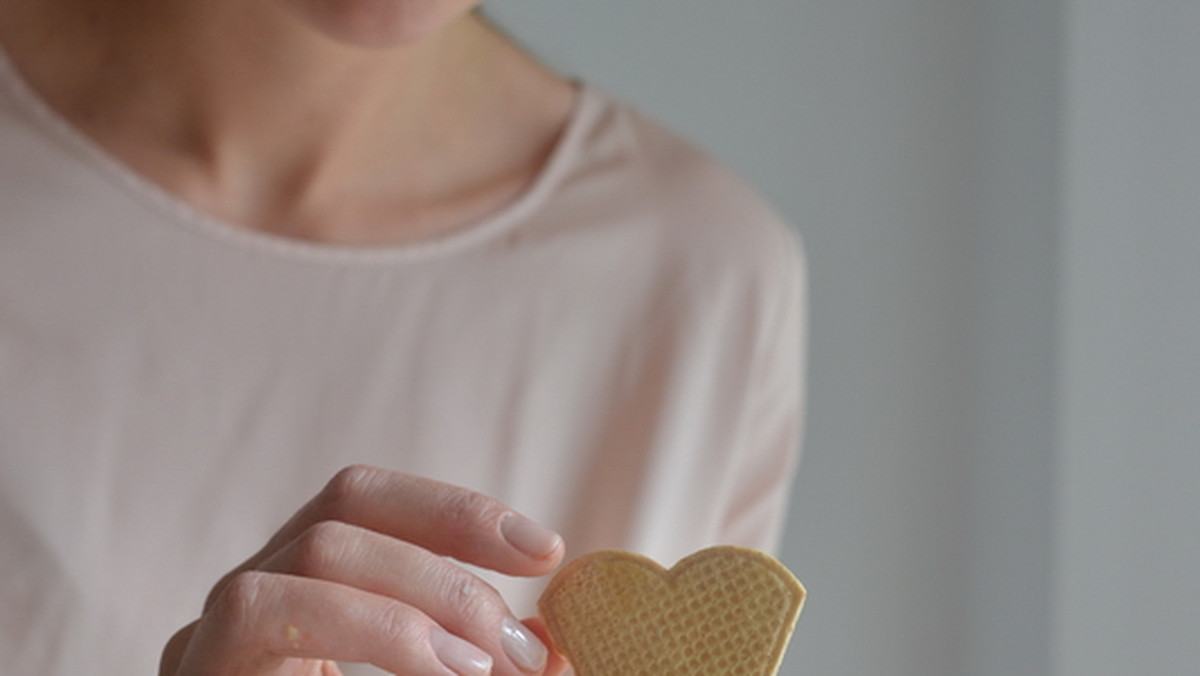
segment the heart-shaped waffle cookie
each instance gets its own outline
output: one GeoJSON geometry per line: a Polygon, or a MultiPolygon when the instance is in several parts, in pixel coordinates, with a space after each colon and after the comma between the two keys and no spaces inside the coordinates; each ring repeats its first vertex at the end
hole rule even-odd
{"type": "Polygon", "coordinates": [[[783,565],[765,553],[741,547],[718,546],[692,554],[667,571],[649,558],[625,551],[601,551],[578,558],[563,568],[550,583],[537,605],[557,648],[568,657],[577,676],[772,676],[777,671],[805,597],[805,589],[783,565]]]}

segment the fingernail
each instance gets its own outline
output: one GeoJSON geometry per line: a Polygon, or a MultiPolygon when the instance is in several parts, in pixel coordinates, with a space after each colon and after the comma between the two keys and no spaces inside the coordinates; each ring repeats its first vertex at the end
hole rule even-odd
{"type": "Polygon", "coordinates": [[[560,536],[552,530],[514,513],[510,513],[503,518],[500,526],[502,535],[509,544],[526,555],[535,558],[544,558],[553,553],[559,546],[561,542],[560,536]]]}
{"type": "Polygon", "coordinates": [[[501,644],[506,653],[515,665],[523,671],[533,673],[540,673],[545,667],[548,656],[548,650],[533,633],[516,619],[510,617],[505,619],[502,625],[501,644]]]}
{"type": "Polygon", "coordinates": [[[459,676],[488,676],[491,672],[493,661],[490,655],[468,642],[441,629],[434,629],[430,636],[430,644],[435,654],[442,664],[459,676]]]}

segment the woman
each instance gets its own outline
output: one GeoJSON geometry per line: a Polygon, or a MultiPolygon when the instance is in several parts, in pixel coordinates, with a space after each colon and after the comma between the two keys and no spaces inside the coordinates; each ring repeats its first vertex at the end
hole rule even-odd
{"type": "Polygon", "coordinates": [[[395,674],[552,674],[565,668],[530,615],[541,580],[567,556],[602,547],[634,548],[667,562],[715,541],[770,548],[776,543],[799,432],[802,276],[797,248],[787,228],[741,183],[675,137],[606,95],[547,70],[491,28],[465,0],[5,0],[0,13],[0,400],[0,663],[6,673],[146,673],[159,660],[160,674],[329,674],[379,668],[395,674]],[[289,517],[302,495],[317,495],[289,517]]]}

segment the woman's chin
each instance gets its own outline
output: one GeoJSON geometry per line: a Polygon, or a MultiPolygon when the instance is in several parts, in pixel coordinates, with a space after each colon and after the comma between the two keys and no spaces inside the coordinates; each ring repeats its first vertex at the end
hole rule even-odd
{"type": "Polygon", "coordinates": [[[294,5],[305,20],[317,30],[336,42],[351,46],[378,49],[400,47],[417,43],[473,10],[481,0],[283,0],[289,4],[294,5]]]}

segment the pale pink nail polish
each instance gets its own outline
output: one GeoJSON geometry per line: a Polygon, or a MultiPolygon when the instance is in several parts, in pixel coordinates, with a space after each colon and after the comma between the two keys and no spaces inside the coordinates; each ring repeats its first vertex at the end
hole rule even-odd
{"type": "Polygon", "coordinates": [[[459,676],[487,676],[491,674],[493,663],[491,656],[472,644],[441,629],[434,629],[430,635],[430,645],[439,660],[445,666],[459,676]]]}
{"type": "Polygon", "coordinates": [[[516,619],[509,617],[503,622],[501,630],[501,644],[507,655],[517,667],[523,671],[531,673],[539,673],[545,668],[548,657],[548,650],[540,640],[526,627],[516,619]]]}
{"type": "Polygon", "coordinates": [[[561,537],[553,531],[522,516],[515,513],[508,513],[502,520],[500,525],[501,533],[507,542],[517,550],[532,558],[539,559],[550,555],[561,545],[561,537]]]}

